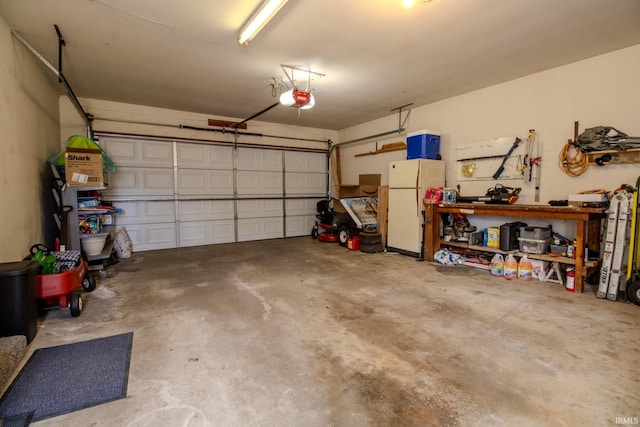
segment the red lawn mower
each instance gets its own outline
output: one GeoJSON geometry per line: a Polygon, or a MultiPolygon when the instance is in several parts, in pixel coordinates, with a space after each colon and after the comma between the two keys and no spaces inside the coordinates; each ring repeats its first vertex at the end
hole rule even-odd
{"type": "Polygon", "coordinates": [[[355,222],[348,213],[336,212],[329,206],[329,200],[322,200],[317,203],[317,209],[316,220],[311,232],[311,238],[324,242],[337,242],[342,246],[347,246],[349,239],[357,235],[360,231],[355,222]]]}

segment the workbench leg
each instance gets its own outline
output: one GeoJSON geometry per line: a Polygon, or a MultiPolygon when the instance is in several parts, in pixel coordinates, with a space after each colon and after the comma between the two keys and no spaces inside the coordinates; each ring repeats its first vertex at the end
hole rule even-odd
{"type": "Polygon", "coordinates": [[[585,236],[586,230],[585,225],[585,221],[579,220],[576,223],[576,248],[574,248],[575,255],[576,259],[575,270],[575,292],[580,294],[583,290],[584,271],[584,260],[585,236]]]}
{"type": "Polygon", "coordinates": [[[424,213],[425,217],[424,230],[424,260],[434,262],[434,255],[437,250],[435,247],[435,226],[434,219],[435,219],[433,203],[429,203],[425,202],[425,209],[424,213]]]}

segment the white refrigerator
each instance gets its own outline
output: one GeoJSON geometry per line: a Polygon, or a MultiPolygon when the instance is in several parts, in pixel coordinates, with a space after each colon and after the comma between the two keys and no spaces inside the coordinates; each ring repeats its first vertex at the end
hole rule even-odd
{"type": "Polygon", "coordinates": [[[424,207],[423,200],[426,190],[430,187],[444,187],[445,181],[445,162],[440,160],[414,159],[391,162],[389,166],[389,190],[387,244],[389,250],[412,256],[423,257],[423,243],[424,207]]]}

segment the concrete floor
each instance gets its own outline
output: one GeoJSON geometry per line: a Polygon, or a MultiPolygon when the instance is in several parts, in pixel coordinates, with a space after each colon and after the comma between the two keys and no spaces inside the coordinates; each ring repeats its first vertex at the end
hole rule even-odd
{"type": "Polygon", "coordinates": [[[298,238],[139,253],[109,268],[94,292],[85,295],[85,309],[79,318],[70,318],[68,310],[50,310],[40,322],[38,334],[29,347],[27,357],[34,349],[134,331],[128,398],[36,423],[40,426],[465,426],[616,426],[617,416],[632,421],[640,416],[640,367],[637,347],[640,340],[640,307],[626,303],[598,300],[590,289],[579,295],[567,293],[559,284],[510,281],[491,277],[487,271],[470,268],[437,266],[400,255],[362,253],[305,238],[298,238]]]}

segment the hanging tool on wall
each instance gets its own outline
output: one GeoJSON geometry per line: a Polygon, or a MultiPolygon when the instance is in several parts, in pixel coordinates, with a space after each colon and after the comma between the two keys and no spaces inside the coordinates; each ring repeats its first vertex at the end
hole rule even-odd
{"type": "Polygon", "coordinates": [[[529,144],[528,146],[529,170],[529,174],[528,181],[530,182],[532,181],[533,159],[532,155],[533,149],[533,145],[535,141],[535,131],[534,129],[530,129],[528,135],[528,140],[529,144]]]}
{"type": "Polygon", "coordinates": [[[513,204],[518,200],[521,188],[507,187],[497,183],[493,188],[489,188],[485,196],[461,196],[457,197],[457,201],[464,203],[483,202],[486,204],[513,204]]]}
{"type": "Polygon", "coordinates": [[[505,165],[507,161],[511,155],[520,144],[523,141],[519,138],[517,136],[513,144],[503,158],[502,162],[500,166],[493,175],[493,179],[498,179],[503,172],[505,168],[505,165]]]}
{"type": "Polygon", "coordinates": [[[536,166],[537,168],[536,174],[535,191],[535,196],[534,200],[539,203],[540,197],[541,160],[540,153],[541,149],[541,145],[539,141],[536,142],[536,133],[534,129],[530,129],[528,134],[529,144],[529,182],[533,181],[532,180],[532,175],[533,167],[536,166]],[[533,157],[533,147],[534,143],[536,146],[536,155],[537,156],[533,157]]]}

